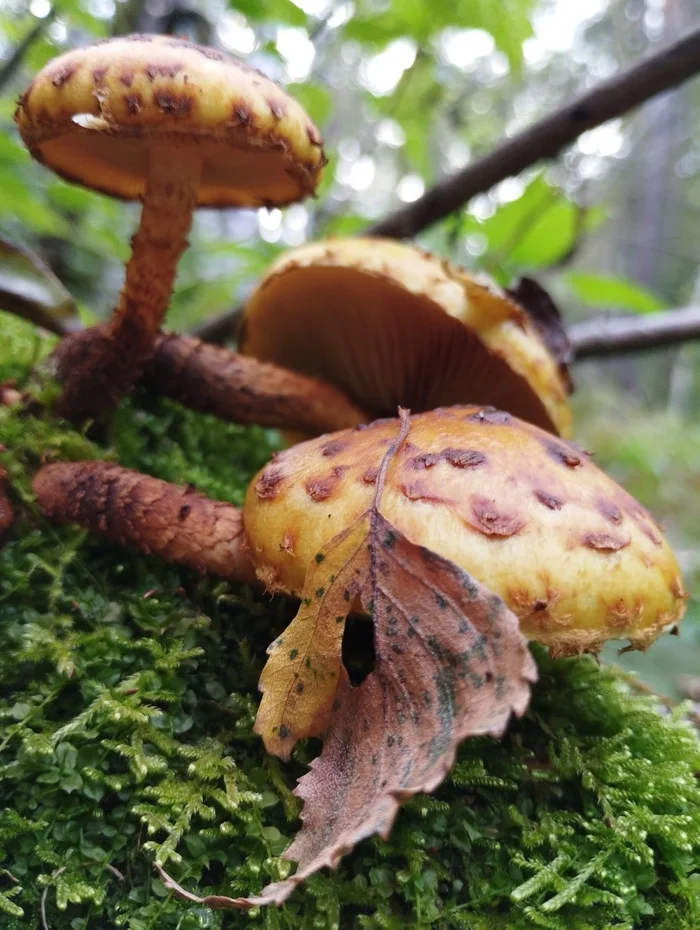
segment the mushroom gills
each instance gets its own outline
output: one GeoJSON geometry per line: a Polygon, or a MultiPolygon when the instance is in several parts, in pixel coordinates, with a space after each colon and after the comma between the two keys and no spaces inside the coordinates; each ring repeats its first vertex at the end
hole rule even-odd
{"type": "MultiPolygon", "coordinates": [[[[182,134],[173,135],[173,139],[165,142],[170,161],[189,148],[201,162],[201,184],[198,189],[197,203],[201,206],[230,206],[255,207],[267,204],[294,200],[298,195],[298,183],[287,171],[278,153],[256,148],[242,139],[237,143],[199,139],[195,130],[184,142],[182,134]]],[[[106,194],[124,199],[137,199],[143,197],[145,191],[149,157],[142,139],[125,137],[123,128],[118,136],[85,128],[80,132],[61,135],[40,144],[36,152],[40,160],[50,164],[53,170],[65,178],[106,194]]]]}
{"type": "Polygon", "coordinates": [[[378,416],[394,416],[399,404],[417,413],[467,401],[497,407],[549,430],[556,431],[545,406],[524,377],[518,374],[504,358],[488,348],[475,332],[437,307],[425,296],[412,293],[385,278],[359,273],[353,268],[321,267],[291,269],[266,283],[254,316],[254,355],[333,382],[363,408],[378,416]],[[373,307],[381,308],[381,312],[371,313],[373,307]]]}

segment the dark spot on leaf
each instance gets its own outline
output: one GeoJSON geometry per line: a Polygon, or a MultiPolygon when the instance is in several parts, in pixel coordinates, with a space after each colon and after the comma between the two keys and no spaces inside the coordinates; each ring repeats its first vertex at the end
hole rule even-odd
{"type": "Polygon", "coordinates": [[[92,73],[95,84],[100,85],[103,83],[107,72],[107,67],[101,67],[93,69],[92,73]]]}
{"type": "Polygon", "coordinates": [[[289,659],[292,661],[296,658],[298,654],[298,649],[294,648],[290,651],[289,655],[289,659]]]}
{"type": "Polygon", "coordinates": [[[304,690],[304,684],[301,682],[297,682],[296,687],[295,689],[298,694],[301,694],[304,690]]]}
{"type": "Polygon", "coordinates": [[[396,541],[396,534],[391,530],[387,530],[384,540],[384,547],[387,549],[391,549],[395,545],[396,541]]]}
{"type": "Polygon", "coordinates": [[[279,736],[281,739],[285,739],[289,737],[290,733],[289,729],[286,725],[282,724],[279,728],[279,736]]]}
{"type": "Polygon", "coordinates": [[[436,602],[438,606],[441,610],[445,610],[447,608],[448,604],[447,600],[439,593],[436,593],[435,596],[436,602]]]}
{"type": "Polygon", "coordinates": [[[319,564],[323,562],[325,557],[323,553],[317,553],[315,557],[315,561],[319,564]]]}
{"type": "Polygon", "coordinates": [[[178,518],[182,521],[186,519],[192,509],[190,505],[185,504],[180,507],[178,514],[178,518]]]}
{"type": "Polygon", "coordinates": [[[319,598],[323,596],[325,592],[325,588],[324,587],[320,587],[316,590],[315,594],[317,598],[319,598]]]}

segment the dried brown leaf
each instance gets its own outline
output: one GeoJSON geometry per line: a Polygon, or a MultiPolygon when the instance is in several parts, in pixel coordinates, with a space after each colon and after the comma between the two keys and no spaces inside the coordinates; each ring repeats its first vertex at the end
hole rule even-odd
{"type": "Polygon", "coordinates": [[[560,311],[549,293],[534,278],[522,277],[506,292],[526,310],[537,328],[543,341],[558,364],[560,372],[568,388],[569,392],[573,391],[573,383],[570,371],[570,365],[573,359],[572,347],[560,311]]]}
{"type": "Polygon", "coordinates": [[[298,884],[323,867],[335,868],[346,853],[371,834],[388,835],[400,804],[414,793],[434,791],[452,766],[460,740],[477,735],[501,736],[512,714],[524,713],[537,672],[517,620],[502,601],[455,564],[408,540],[378,512],[381,489],[391,457],[407,435],[409,420],[404,415],[401,432],[382,463],[373,506],[318,554],[309,575],[299,616],[271,648],[271,658],[261,680],[265,690],[257,725],[270,749],[286,756],[298,737],[325,732],[324,748],[294,792],[304,801],[303,826],[285,856],[297,862],[296,874],[248,898],[197,898],[161,873],[169,888],[189,899],[213,907],[246,907],[284,902],[298,884]],[[373,618],[376,666],[359,687],[353,687],[341,660],[342,632],[346,616],[358,601],[373,618]]]}

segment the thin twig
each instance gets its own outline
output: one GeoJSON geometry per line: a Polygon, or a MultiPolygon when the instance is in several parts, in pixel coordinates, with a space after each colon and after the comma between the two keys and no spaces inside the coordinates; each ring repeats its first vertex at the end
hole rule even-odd
{"type": "Polygon", "coordinates": [[[589,358],[644,351],[677,344],[692,340],[700,340],[700,306],[658,312],[645,315],[630,315],[614,317],[603,316],[572,325],[568,331],[575,362],[589,358]]]}
{"type": "Polygon", "coordinates": [[[630,111],[649,99],[686,81],[700,71],[700,27],[685,37],[618,75],[602,83],[505,142],[491,153],[460,171],[443,179],[416,200],[376,222],[367,230],[367,234],[397,238],[409,238],[458,209],[477,194],[485,192],[499,182],[518,173],[544,159],[552,158],[584,132],[630,111]]]}

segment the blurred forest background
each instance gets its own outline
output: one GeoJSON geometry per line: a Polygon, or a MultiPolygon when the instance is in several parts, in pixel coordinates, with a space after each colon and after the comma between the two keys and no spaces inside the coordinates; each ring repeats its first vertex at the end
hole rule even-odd
{"type": "MultiPolygon", "coordinates": [[[[311,239],[355,233],[391,209],[416,199],[442,175],[465,166],[509,135],[586,89],[679,36],[700,22],[700,0],[230,0],[13,0],[0,0],[0,235],[38,251],[78,301],[84,323],[106,315],[116,300],[138,209],[64,183],[29,159],[11,122],[17,96],[34,73],[60,51],[105,36],[133,32],[172,32],[243,57],[290,89],[322,129],[330,161],[317,199],[279,211],[199,211],[180,273],[167,325],[184,331],[236,305],[278,252],[311,239]]],[[[695,80],[646,104],[633,114],[586,133],[555,162],[506,180],[419,237],[421,244],[470,268],[486,270],[505,285],[524,273],[537,277],[555,296],[568,323],[604,313],[641,314],[700,302],[700,80],[695,80]]],[[[595,452],[596,460],[650,508],[669,533],[694,598],[680,638],[666,637],[647,654],[620,658],[663,694],[678,695],[679,676],[700,670],[700,343],[576,365],[576,440],[595,452]]]]}

